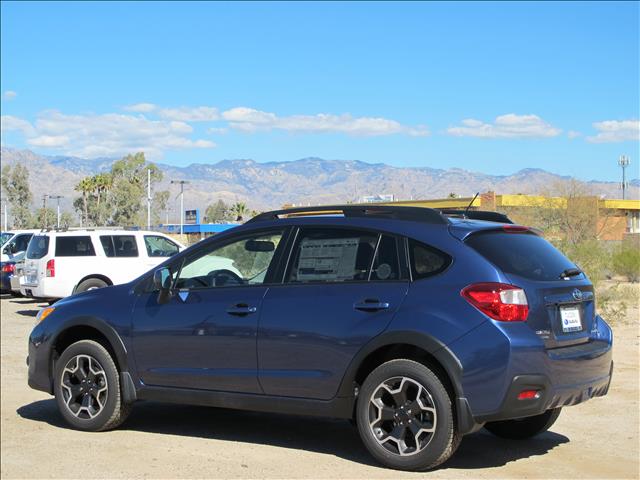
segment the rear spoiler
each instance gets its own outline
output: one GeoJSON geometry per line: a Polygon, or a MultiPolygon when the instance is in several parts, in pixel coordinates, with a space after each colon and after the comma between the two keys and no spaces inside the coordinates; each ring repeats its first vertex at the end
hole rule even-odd
{"type": "Polygon", "coordinates": [[[492,211],[472,210],[442,209],[437,209],[444,216],[476,220],[480,220],[499,223],[513,224],[513,221],[504,214],[492,211]]]}

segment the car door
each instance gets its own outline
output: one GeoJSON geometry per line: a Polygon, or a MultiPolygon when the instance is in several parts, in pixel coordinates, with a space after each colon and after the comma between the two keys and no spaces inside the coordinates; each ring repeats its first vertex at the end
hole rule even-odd
{"type": "Polygon", "coordinates": [[[259,377],[261,386],[266,394],[329,400],[335,396],[345,371],[360,348],[386,328],[408,291],[408,284],[403,243],[394,236],[363,230],[313,227],[301,229],[298,233],[284,275],[284,283],[269,288],[262,305],[258,337],[259,377]]]}
{"type": "Polygon", "coordinates": [[[149,291],[141,293],[135,304],[132,320],[132,337],[135,359],[140,379],[147,385],[252,393],[262,393],[257,378],[256,340],[258,321],[263,299],[283,248],[284,229],[270,229],[242,235],[204,245],[188,255],[179,257],[171,267],[173,294],[168,303],[159,305],[157,292],[149,291]]]}

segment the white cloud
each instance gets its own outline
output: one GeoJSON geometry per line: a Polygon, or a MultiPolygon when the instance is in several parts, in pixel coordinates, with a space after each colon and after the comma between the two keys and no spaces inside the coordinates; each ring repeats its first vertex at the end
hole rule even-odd
{"type": "Polygon", "coordinates": [[[279,117],[274,113],[262,111],[246,107],[236,107],[222,113],[222,118],[228,121],[230,127],[248,133],[275,129],[293,132],[318,133],[343,133],[354,136],[376,136],[398,134],[404,134],[414,136],[425,136],[429,134],[428,129],[424,126],[410,127],[403,125],[396,121],[383,118],[369,117],[354,117],[349,114],[336,115],[332,114],[298,115],[279,117]]]}
{"type": "Polygon", "coordinates": [[[17,95],[16,91],[8,90],[4,92],[3,97],[5,100],[9,101],[14,99],[17,95]]]}
{"type": "Polygon", "coordinates": [[[593,123],[593,127],[598,131],[597,135],[586,137],[586,140],[591,143],[604,143],[628,141],[640,141],[640,121],[631,119],[632,120],[623,120],[619,121],[615,120],[611,120],[593,123]]]}
{"type": "Polygon", "coordinates": [[[567,132],[567,137],[570,139],[574,139],[579,137],[582,136],[582,133],[578,131],[571,130],[567,132]]]}
{"type": "Polygon", "coordinates": [[[160,158],[166,149],[212,148],[216,146],[214,142],[202,139],[193,139],[189,137],[193,132],[193,128],[183,121],[151,120],[142,115],[114,114],[116,113],[67,115],[58,111],[45,111],[40,114],[33,125],[26,121],[15,117],[2,116],[2,130],[21,130],[30,145],[58,150],[66,154],[85,157],[108,156],[116,156],[142,150],[151,158],[160,158]]]}
{"type": "Polygon", "coordinates": [[[511,113],[503,115],[497,117],[493,123],[485,123],[479,120],[473,119],[464,119],[461,126],[450,127],[447,131],[450,135],[457,136],[468,136],[484,138],[531,138],[554,137],[560,134],[561,130],[552,126],[544,121],[537,115],[519,115],[511,113]]]}
{"type": "Polygon", "coordinates": [[[2,115],[0,118],[0,129],[2,132],[15,131],[21,131],[25,135],[32,135],[34,131],[31,123],[23,119],[14,116],[8,115],[2,115]]]}
{"type": "Polygon", "coordinates": [[[213,107],[202,106],[200,107],[190,107],[168,108],[161,109],[158,113],[161,118],[176,120],[187,122],[192,122],[215,121],[219,119],[218,109],[213,107]]]}
{"type": "Polygon", "coordinates": [[[138,103],[136,104],[128,105],[123,108],[125,111],[141,113],[146,113],[151,112],[157,109],[157,105],[150,103],[138,103]]]}
{"type": "Polygon", "coordinates": [[[46,148],[56,148],[63,147],[68,145],[70,140],[68,136],[64,135],[43,135],[29,139],[28,138],[28,143],[33,146],[41,147],[46,148]]]}

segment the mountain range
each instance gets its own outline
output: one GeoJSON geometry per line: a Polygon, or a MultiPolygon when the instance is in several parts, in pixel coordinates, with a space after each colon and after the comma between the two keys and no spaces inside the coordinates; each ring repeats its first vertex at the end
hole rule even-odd
{"type": "MultiPolygon", "coordinates": [[[[185,180],[190,182],[185,189],[185,208],[205,208],[210,203],[222,198],[226,202],[245,201],[250,208],[258,210],[278,208],[284,204],[328,204],[360,200],[364,195],[393,194],[396,199],[442,198],[454,193],[460,196],[471,196],[477,192],[492,190],[498,193],[517,193],[532,194],[544,191],[554,184],[571,178],[535,168],[527,168],[509,175],[493,175],[456,168],[438,169],[427,167],[397,167],[381,163],[373,164],[355,160],[329,160],[311,157],[292,161],[270,162],[259,162],[249,159],[223,160],[212,164],[195,163],[184,168],[158,163],[165,176],[158,189],[171,189],[173,199],[179,190],[169,180],[185,180]]],[[[2,147],[0,154],[2,166],[21,163],[29,169],[31,190],[34,196],[34,206],[41,206],[43,194],[62,195],[61,208],[70,211],[73,198],[78,196],[73,187],[85,176],[109,170],[115,158],[86,159],[66,156],[44,156],[31,151],[2,147]]],[[[604,195],[610,198],[620,198],[621,191],[617,182],[588,181],[594,194],[604,195]]],[[[640,181],[636,179],[630,182],[629,198],[640,198],[640,181]]]]}

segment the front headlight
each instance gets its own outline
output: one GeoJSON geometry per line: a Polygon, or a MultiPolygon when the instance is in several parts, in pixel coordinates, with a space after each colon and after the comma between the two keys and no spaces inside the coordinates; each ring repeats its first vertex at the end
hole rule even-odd
{"type": "Polygon", "coordinates": [[[37,315],[36,318],[37,323],[39,323],[48,317],[55,309],[55,307],[51,306],[47,307],[40,310],[37,315]]]}

